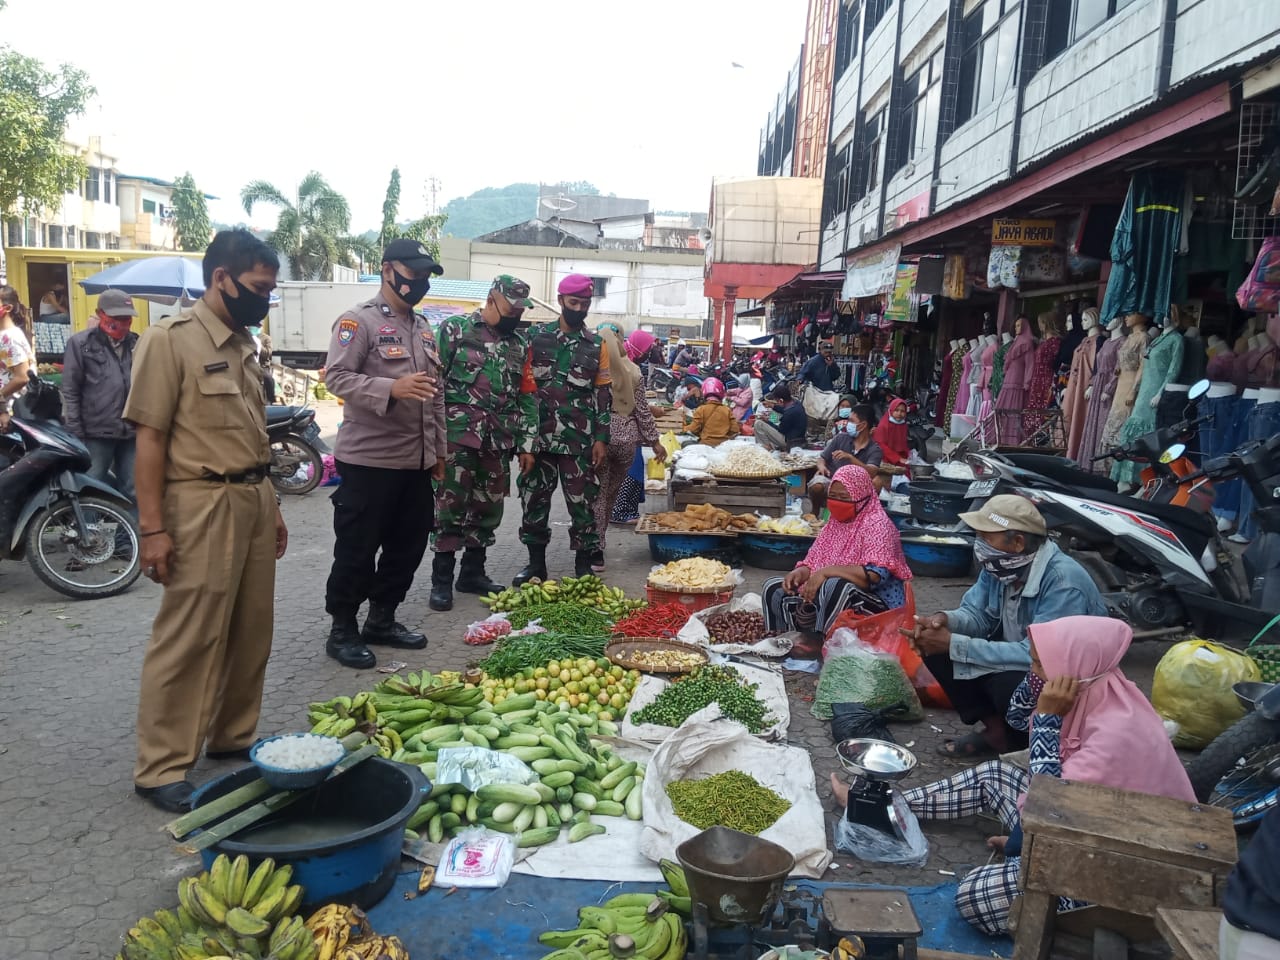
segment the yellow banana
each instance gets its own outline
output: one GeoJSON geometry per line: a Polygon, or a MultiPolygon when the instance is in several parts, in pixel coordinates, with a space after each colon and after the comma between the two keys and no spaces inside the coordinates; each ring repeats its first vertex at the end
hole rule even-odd
{"type": "Polygon", "coordinates": [[[231,873],[231,861],[228,855],[220,852],[215,859],[209,869],[207,879],[203,874],[199,880],[221,901],[227,902],[228,898],[228,885],[231,873]]]}
{"type": "Polygon", "coordinates": [[[231,863],[225,899],[229,907],[241,906],[250,874],[250,864],[247,855],[241,854],[231,863]]]}
{"type": "Polygon", "coordinates": [[[213,925],[220,926],[224,924],[228,907],[219,897],[210,886],[197,882],[192,884],[191,891],[192,897],[213,925]]]}
{"type": "Polygon", "coordinates": [[[184,923],[184,929],[188,933],[194,933],[201,923],[213,923],[212,918],[207,915],[202,907],[195,899],[194,890],[197,882],[195,877],[186,877],[181,880],[178,887],[178,894],[181,907],[194,922],[189,926],[184,923]]]}

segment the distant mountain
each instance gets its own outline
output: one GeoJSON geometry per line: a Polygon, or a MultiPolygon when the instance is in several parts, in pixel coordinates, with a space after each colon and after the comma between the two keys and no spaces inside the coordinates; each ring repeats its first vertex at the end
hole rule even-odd
{"type": "MultiPolygon", "coordinates": [[[[441,211],[449,216],[444,230],[446,235],[464,238],[474,238],[514,224],[526,221],[536,216],[540,185],[535,183],[515,183],[502,187],[486,187],[466,197],[450,200],[441,211]]],[[[588,182],[572,182],[551,185],[541,184],[542,194],[555,193],[600,195],[600,190],[588,182]]]]}

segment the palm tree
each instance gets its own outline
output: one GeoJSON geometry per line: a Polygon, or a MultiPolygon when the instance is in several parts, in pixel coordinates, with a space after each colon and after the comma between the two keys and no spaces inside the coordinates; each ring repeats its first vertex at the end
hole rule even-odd
{"type": "Polygon", "coordinates": [[[332,280],[334,264],[353,266],[349,236],[350,210],[347,200],[327,183],[321,174],[312,170],[299,184],[295,202],[291,202],[277,187],[265,181],[252,181],[241,190],[241,200],[247,215],[251,215],[254,206],[262,201],[280,208],[276,227],[268,241],[288,262],[292,278],[300,280],[332,280]]]}

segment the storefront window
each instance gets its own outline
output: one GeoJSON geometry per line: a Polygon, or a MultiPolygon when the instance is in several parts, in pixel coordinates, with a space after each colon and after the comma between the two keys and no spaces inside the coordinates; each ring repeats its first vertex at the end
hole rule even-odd
{"type": "Polygon", "coordinates": [[[962,30],[962,47],[956,122],[961,125],[993,101],[1011,85],[1017,60],[1019,23],[1018,0],[987,0],[964,19],[962,30]]]}

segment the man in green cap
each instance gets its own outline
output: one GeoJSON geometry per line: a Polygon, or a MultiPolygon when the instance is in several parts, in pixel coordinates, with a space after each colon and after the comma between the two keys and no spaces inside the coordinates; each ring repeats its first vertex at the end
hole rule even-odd
{"type": "MultiPolygon", "coordinates": [[[[528,284],[506,273],[495,278],[484,305],[467,316],[455,316],[445,321],[436,333],[442,362],[448,451],[444,479],[436,493],[436,527],[430,608],[439,611],[452,609],[456,552],[465,547],[456,587],[459,592],[482,595],[503,590],[504,585],[490,580],[485,569],[486,551],[494,542],[510,487],[510,460],[519,448],[527,448],[537,430],[535,397],[520,390],[529,344],[520,329],[523,311],[532,306],[528,284]]],[[[532,467],[533,455],[520,454],[522,471],[532,467]]]]}

